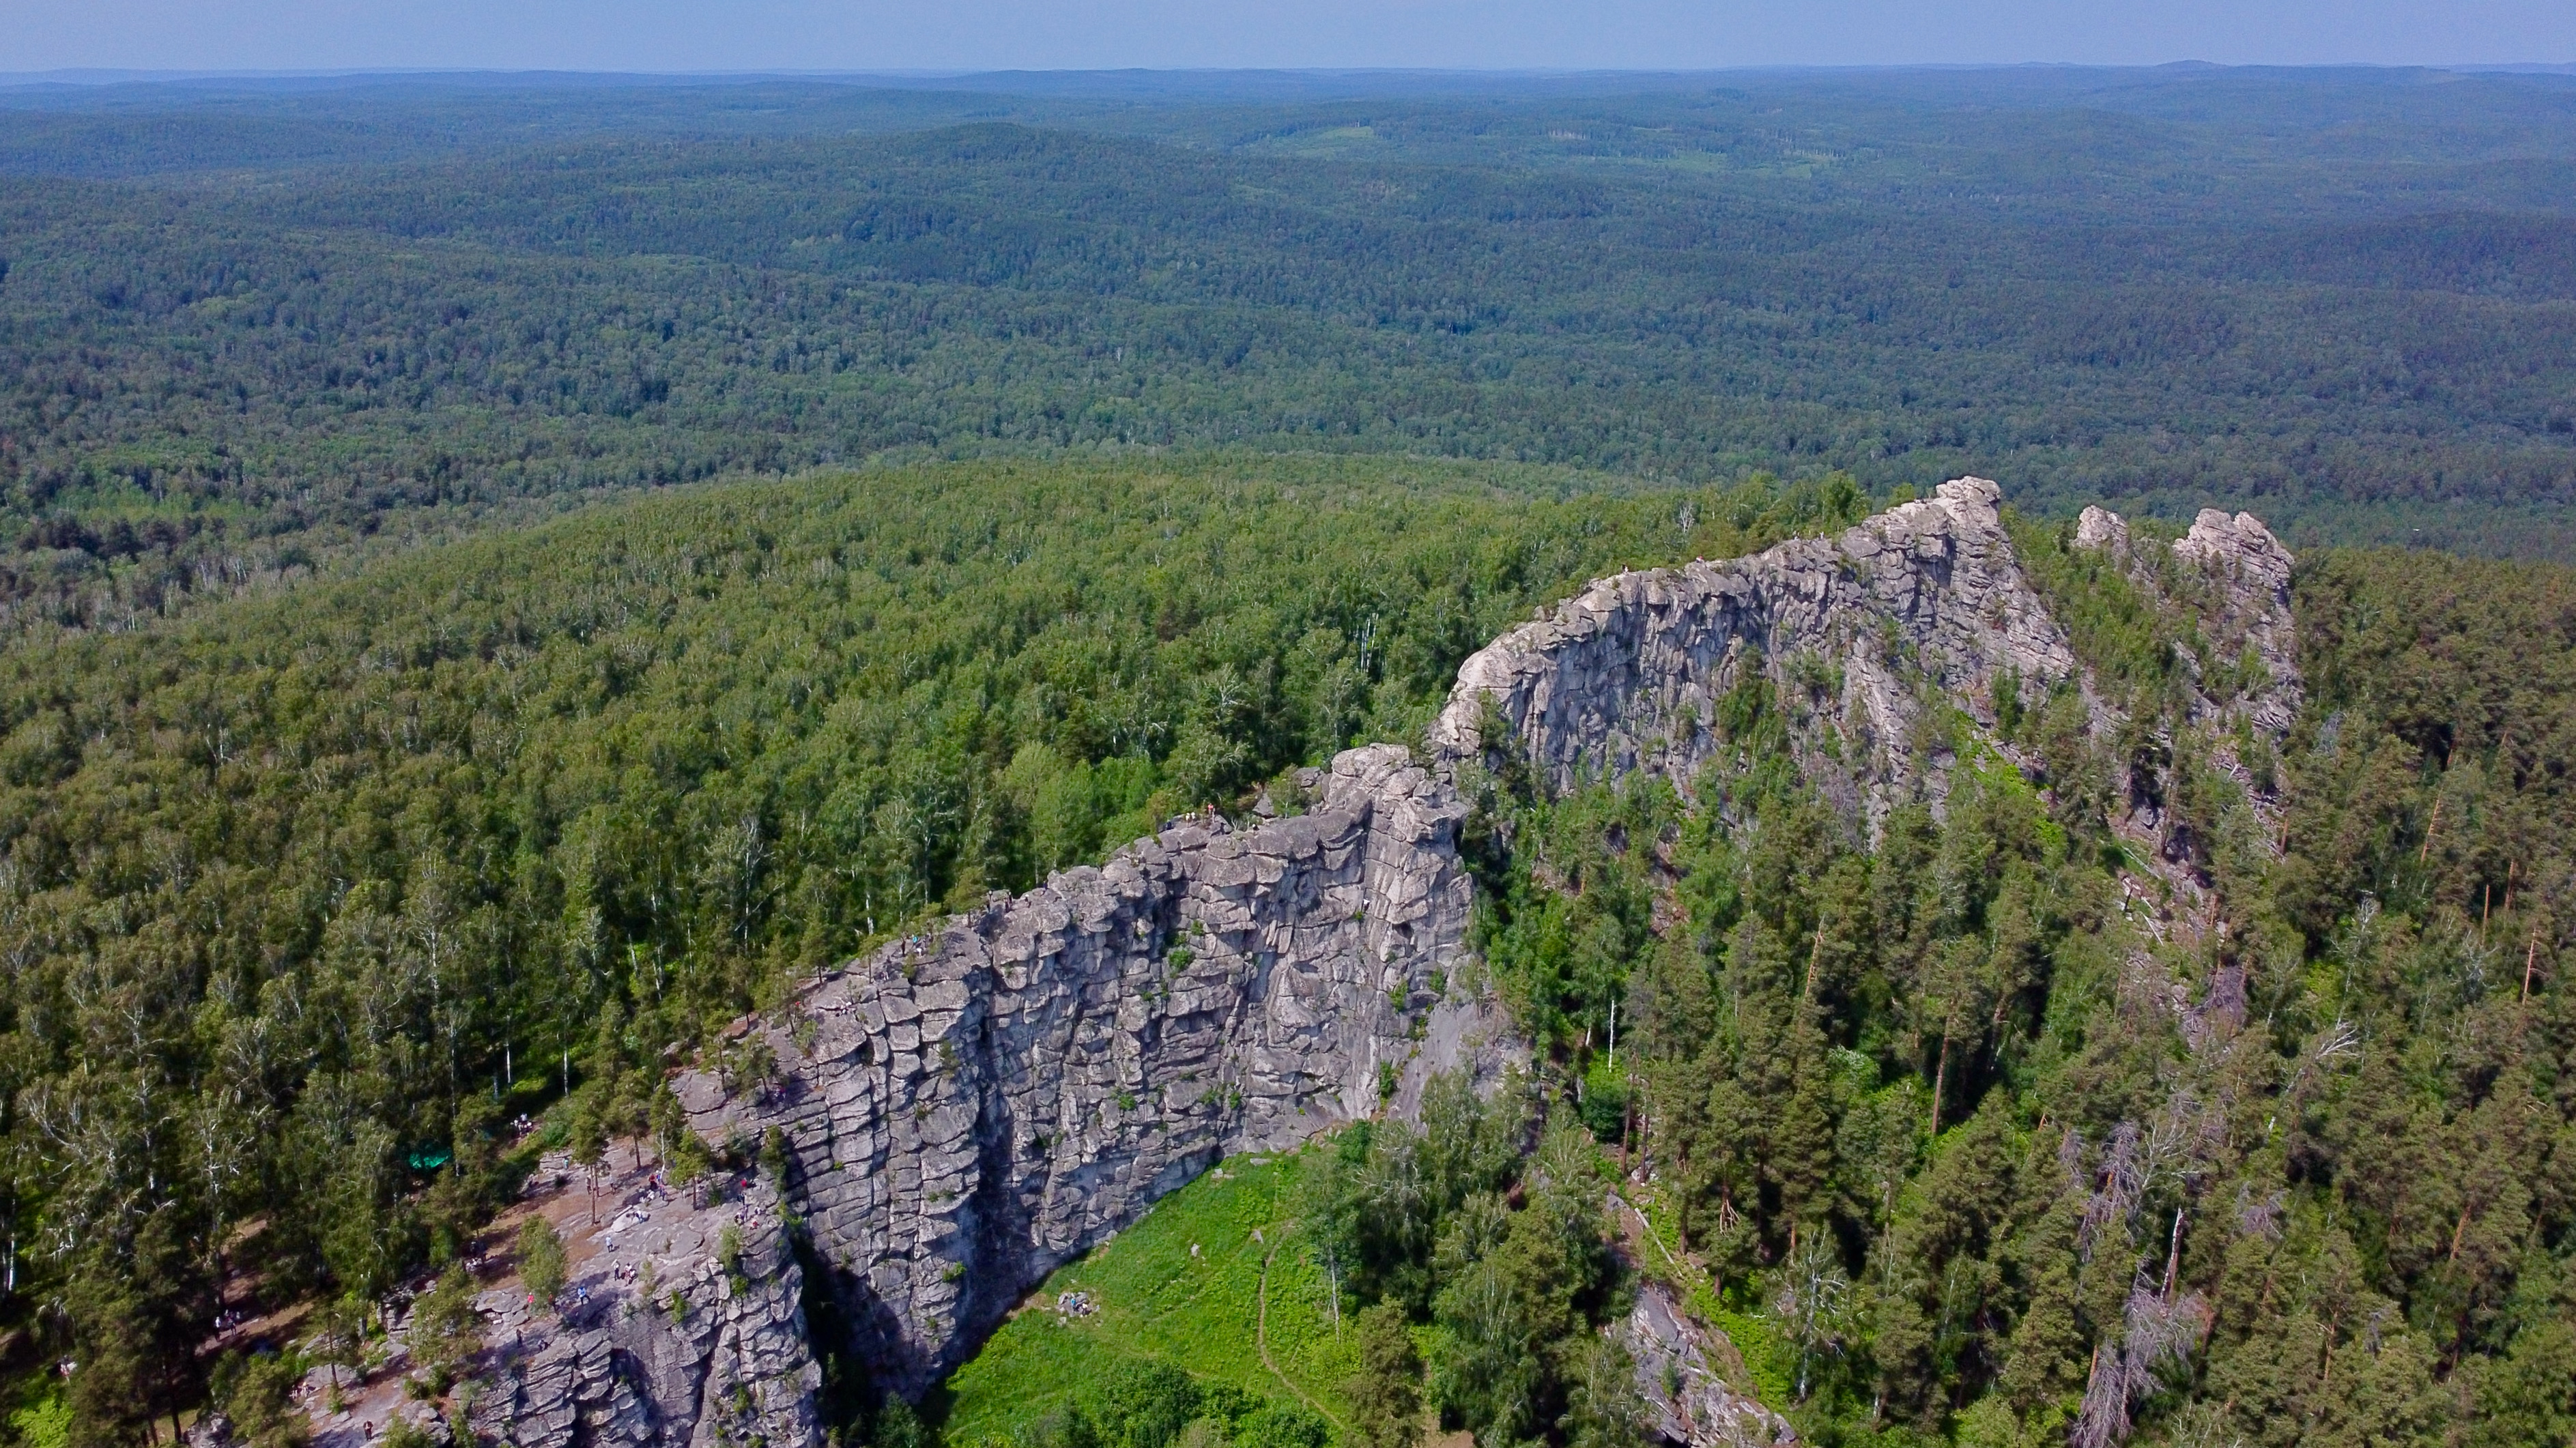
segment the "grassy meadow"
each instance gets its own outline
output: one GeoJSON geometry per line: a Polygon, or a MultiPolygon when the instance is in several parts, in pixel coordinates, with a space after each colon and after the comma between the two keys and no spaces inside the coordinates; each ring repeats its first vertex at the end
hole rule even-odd
{"type": "Polygon", "coordinates": [[[930,1406],[946,1442],[962,1448],[1016,1438],[1127,1359],[1148,1358],[1263,1398],[1307,1406],[1341,1427],[1348,1419],[1341,1386],[1355,1367],[1353,1334],[1335,1321],[1331,1293],[1294,1221],[1299,1183],[1313,1152],[1235,1157],[1165,1200],[1129,1229],[1052,1275],[972,1359],[954,1372],[930,1406]],[[1099,1306],[1088,1316],[1068,1317],[1054,1310],[1060,1293],[1087,1292],[1099,1306]],[[1269,1270],[1267,1336],[1270,1364],[1264,1364],[1260,1326],[1265,1258],[1269,1270]]]}

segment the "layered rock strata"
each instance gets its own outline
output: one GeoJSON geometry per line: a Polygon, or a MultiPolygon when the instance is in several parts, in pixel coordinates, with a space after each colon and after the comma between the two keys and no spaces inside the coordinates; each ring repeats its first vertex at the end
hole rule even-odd
{"type": "Polygon", "coordinates": [[[2077,669],[2064,634],[2024,579],[1998,512],[1999,487],[1986,479],[1961,478],[1828,539],[1796,540],[1743,559],[1623,573],[1597,582],[1548,616],[1510,631],[1467,661],[1430,740],[1449,759],[1470,760],[1505,745],[1485,735],[1498,726],[1553,789],[1643,769],[1667,773],[1686,788],[1704,763],[1725,749],[1729,696],[1750,677],[1765,677],[1794,719],[1803,772],[1875,825],[1892,806],[1919,795],[1944,800],[1953,762],[1932,711],[1955,706],[1991,726],[1999,687],[2034,702],[2077,669]]]}
{"type": "Polygon", "coordinates": [[[814,1398],[821,1379],[801,1305],[802,1281],[773,1191],[755,1182],[735,1181],[733,1200],[666,1194],[645,1185],[628,1192],[600,1226],[573,1228],[574,1271],[558,1305],[533,1305],[515,1279],[480,1295],[476,1304],[490,1324],[468,1420],[479,1435],[522,1448],[699,1448],[760,1442],[770,1448],[818,1448],[823,1438],[814,1398]]]}
{"type": "Polygon", "coordinates": [[[733,1058],[775,1061],[728,1090],[718,1074],[687,1074],[676,1088],[696,1130],[712,1141],[783,1139],[801,1212],[880,1382],[913,1393],[965,1356],[1029,1287],[1230,1151],[1282,1146],[1411,1094],[1432,1069],[1501,1063],[1502,1025],[1473,1000],[1450,1000],[1445,973],[1462,947],[1470,893],[1454,844],[1464,807],[1401,747],[1376,745],[1335,759],[1312,812],[1237,831],[1210,815],[1118,851],[1104,868],[1067,870],[1018,900],[1005,896],[809,983],[785,1010],[751,1023],[733,1058]]]}

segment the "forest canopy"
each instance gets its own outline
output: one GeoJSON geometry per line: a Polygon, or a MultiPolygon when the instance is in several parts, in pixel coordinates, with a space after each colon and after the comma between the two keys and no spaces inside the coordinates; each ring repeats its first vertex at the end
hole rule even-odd
{"type": "MultiPolygon", "coordinates": [[[[498,1119],[596,1079],[650,1093],[665,1046],[688,1046],[798,977],[926,916],[1088,861],[1204,801],[1238,807],[1261,782],[1360,740],[1418,735],[1466,654],[1529,608],[1616,567],[1751,546],[1855,517],[1866,501],[1849,481],[1692,494],[1575,489],[1561,476],[1411,464],[1232,458],[1175,468],[977,463],[693,490],[400,559],[357,580],[227,605],[140,635],[92,635],[0,656],[0,950],[8,953],[5,1204],[18,1250],[15,1314],[67,1295],[84,1350],[113,1338],[143,1345],[75,1383],[89,1412],[186,1402],[220,1271],[251,1267],[286,1289],[366,1295],[454,1253],[493,1200],[498,1119]],[[258,1219],[247,1264],[228,1257],[239,1225],[258,1219]]],[[[652,1103],[622,1098],[595,1103],[605,1117],[652,1103]]]]}
{"type": "Polygon", "coordinates": [[[932,94],[823,84],[537,92],[431,84],[241,93],[111,88],[94,97],[0,93],[0,535],[13,621],[118,622],[418,537],[529,518],[604,492],[891,458],[1229,446],[1508,459],[1691,483],[1848,470],[1877,490],[1975,472],[2013,479],[2027,508],[2059,514],[2096,501],[2179,518],[2206,504],[2255,507],[2295,542],[2408,543],[2565,560],[2576,473],[2570,302],[2576,298],[2576,88],[2555,77],[2065,75],[1816,79],[1297,97],[932,94]]]}
{"type": "Polygon", "coordinates": [[[1718,721],[1728,746],[1686,797],[1652,776],[1544,800],[1499,774],[1483,796],[1480,944],[1499,991],[1579,1093],[1596,1133],[1643,1156],[1632,1186],[1705,1268],[1710,1310],[1757,1326],[1742,1342],[1804,1434],[1820,1442],[2411,1444],[2553,1443],[2576,1422],[2576,1009],[2562,973],[2575,956],[2576,581],[2567,572],[2409,554],[2324,552],[2302,563],[2295,592],[2309,702],[2281,752],[2229,777],[2170,689],[2195,622],[2088,564],[2056,529],[2022,525],[2024,558],[2110,699],[2145,728],[2088,737],[2081,705],[2006,715],[1985,768],[1969,733],[1944,810],[1906,804],[1866,835],[1800,778],[1787,749],[1790,690],[1750,689],[1718,721]],[[2157,880],[2109,827],[2135,803],[2120,786],[2140,742],[2169,751],[2165,806],[2190,840],[2184,894],[2157,880]]]}

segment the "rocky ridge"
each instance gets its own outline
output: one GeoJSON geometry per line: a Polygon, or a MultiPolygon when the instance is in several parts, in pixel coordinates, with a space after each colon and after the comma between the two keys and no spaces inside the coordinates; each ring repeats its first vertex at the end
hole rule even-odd
{"type": "MultiPolygon", "coordinates": [[[[476,1442],[525,1448],[716,1448],[720,1445],[820,1448],[824,1438],[815,1395],[822,1377],[803,1307],[803,1277],[777,1193],[748,1176],[707,1178],[676,1194],[636,1161],[583,1175],[563,1153],[550,1153],[526,1186],[523,1202],[494,1225],[504,1239],[528,1216],[550,1222],[565,1245],[568,1269],[563,1292],[549,1304],[534,1302],[509,1258],[475,1256],[462,1265],[476,1278],[480,1341],[447,1403],[420,1396],[411,1344],[421,1280],[388,1303],[388,1353],[362,1370],[315,1363],[296,1395],[308,1418],[312,1448],[364,1448],[404,1423],[434,1444],[454,1443],[457,1411],[476,1442]]],[[[194,1448],[230,1448],[240,1438],[221,1413],[208,1413],[188,1437],[194,1448]]]]}
{"type": "MultiPolygon", "coordinates": [[[[1515,749],[1553,790],[1643,770],[1689,783],[1726,749],[1726,710],[1747,680],[1765,679],[1787,715],[1800,768],[1869,829],[1915,797],[1940,810],[1960,766],[1952,710],[1991,745],[1999,703],[2081,688],[2099,733],[2117,724],[2018,564],[1993,482],[1964,477],[1832,537],[1794,541],[1745,559],[1617,574],[1469,658],[1421,756],[1394,744],[1347,751],[1307,778],[1313,809],[1239,830],[1212,816],[1186,818],[1091,869],[1070,870],[807,981],[783,1009],[743,1022],[717,1062],[674,1083],[695,1131],[746,1150],[775,1131],[823,1277],[879,1383],[911,1395],[965,1357],[1028,1288],[1230,1151],[1287,1146],[1342,1120],[1414,1106],[1430,1072],[1464,1066],[1494,1080],[1513,1058],[1506,1023],[1493,1005],[1455,988],[1471,897],[1457,850],[1461,778],[1515,749]]],[[[2224,638],[2242,642],[2263,672],[2213,707],[2272,730],[2298,702],[2287,607],[2288,556],[2258,521],[2210,513],[2143,577],[2196,580],[2224,638]]],[[[1656,1399],[1662,1432],[1695,1446],[1776,1440],[1786,1426],[1722,1386],[1684,1315],[1629,1324],[1632,1346],[1695,1387],[1656,1399]]],[[[616,1399],[617,1345],[561,1347],[562,1370],[490,1408],[497,1425],[616,1399]]],[[[754,1397],[790,1396],[811,1360],[778,1353],[754,1397]]],[[[2125,523],[2087,512],[2083,546],[2130,548],[2125,523]]]]}
{"type": "Polygon", "coordinates": [[[1470,891],[1454,843],[1465,810],[1451,790],[1396,745],[1346,751],[1312,781],[1320,795],[1312,811],[1238,831],[1216,816],[1193,817],[1117,852],[1103,868],[1066,870],[1017,900],[1006,896],[809,982],[783,1012],[750,1024],[734,1055],[775,1064],[681,1077],[677,1090],[694,1129],[713,1142],[781,1135],[800,1209],[878,1380],[910,1394],[962,1359],[1030,1286],[1231,1151],[1290,1145],[1327,1126],[1410,1101],[1431,1071],[1463,1065],[1496,1072],[1506,1052],[1501,1018],[1475,999],[1453,998],[1445,972],[1463,945],[1470,891]]]}
{"type": "Polygon", "coordinates": [[[1431,728],[1431,744],[1450,759],[1469,760],[1502,743],[1485,736],[1499,725],[1553,789],[1645,769],[1687,784],[1724,747],[1728,695],[1749,678],[1767,678],[1793,716],[1801,769],[1832,797],[1876,825],[1894,805],[1921,794],[1939,808],[1956,762],[1932,715],[1937,707],[1957,708],[1991,728],[1999,687],[2034,703],[2078,670],[2065,636],[2023,576],[1998,512],[2000,489],[1989,480],[1963,477],[1832,537],[1794,541],[1743,559],[1628,572],[1598,581],[1545,617],[1512,630],[1466,661],[1450,701],[1431,728]]]}

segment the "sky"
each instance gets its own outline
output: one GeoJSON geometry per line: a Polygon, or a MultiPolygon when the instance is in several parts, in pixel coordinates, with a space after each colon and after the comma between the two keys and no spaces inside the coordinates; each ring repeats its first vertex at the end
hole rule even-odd
{"type": "Polygon", "coordinates": [[[1524,69],[1689,69],[1776,65],[1881,65],[2014,62],[2479,64],[2576,62],[2576,0],[1704,0],[729,0],[0,0],[0,74],[83,68],[198,71],[380,69],[545,69],[664,72],[1293,67],[1400,67],[1524,69]]]}

